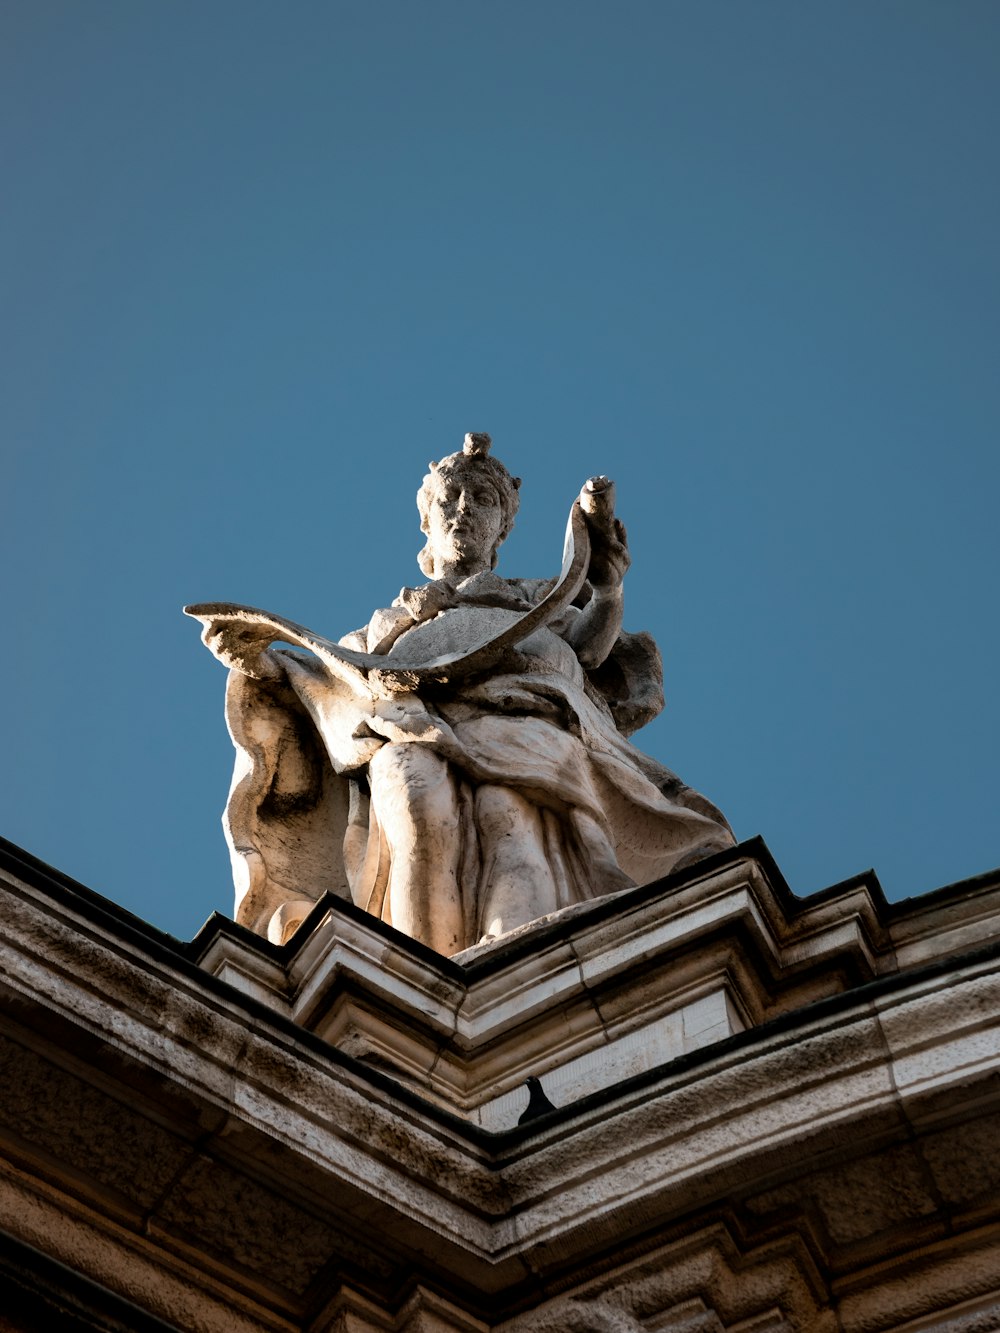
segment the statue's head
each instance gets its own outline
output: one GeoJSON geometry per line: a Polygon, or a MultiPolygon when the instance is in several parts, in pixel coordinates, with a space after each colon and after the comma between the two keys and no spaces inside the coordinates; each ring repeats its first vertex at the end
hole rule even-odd
{"type": "Polygon", "coordinates": [[[463,450],[432,463],[416,497],[422,530],[428,541],[418,557],[420,568],[429,577],[438,577],[444,565],[459,565],[470,562],[495,568],[498,548],[511,531],[518,508],[521,479],[510,475],[504,465],[490,455],[491,436],[484,433],[470,433],[465,436],[463,450]]]}

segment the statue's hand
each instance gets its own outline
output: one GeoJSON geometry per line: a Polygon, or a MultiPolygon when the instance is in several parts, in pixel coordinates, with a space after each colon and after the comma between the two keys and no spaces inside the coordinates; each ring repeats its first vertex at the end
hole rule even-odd
{"type": "Polygon", "coordinates": [[[272,679],[281,675],[281,670],[267,650],[274,636],[265,629],[244,623],[228,621],[209,621],[202,634],[202,640],[216,658],[226,666],[254,679],[272,679]]]}
{"type": "Polygon", "coordinates": [[[580,493],[580,504],[586,516],[591,540],[591,556],[588,579],[597,592],[611,592],[619,587],[631,563],[625,526],[614,514],[615,487],[613,482],[606,476],[597,476],[589,479],[580,493]]]}
{"type": "Polygon", "coordinates": [[[450,587],[439,582],[432,582],[417,588],[403,588],[393,604],[404,608],[416,624],[431,619],[442,611],[454,606],[454,598],[450,587]]]}

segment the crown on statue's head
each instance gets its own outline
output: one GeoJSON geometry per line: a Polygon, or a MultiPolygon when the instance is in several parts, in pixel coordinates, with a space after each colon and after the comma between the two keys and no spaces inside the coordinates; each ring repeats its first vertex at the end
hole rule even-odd
{"type": "Polygon", "coordinates": [[[462,453],[469,456],[485,457],[489,452],[492,442],[491,436],[484,432],[470,432],[465,434],[462,453]]]}

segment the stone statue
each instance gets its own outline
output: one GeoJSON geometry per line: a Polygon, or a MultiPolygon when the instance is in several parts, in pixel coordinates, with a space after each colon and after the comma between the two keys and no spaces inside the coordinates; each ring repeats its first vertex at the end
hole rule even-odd
{"type": "Polygon", "coordinates": [[[517,512],[520,482],[491,454],[488,434],[469,434],[461,451],[432,464],[416,498],[426,544],[418,558],[427,583],[402,590],[391,606],[375,611],[367,626],[334,643],[270,613],[220,602],[185,608],[204,625],[203,641],[230,670],[226,715],[238,758],[224,821],[234,869],[237,921],[279,943],[288,937],[325,890],[339,894],[442,954],[450,955],[578,902],[653,880],[734,843],[720,810],[624,739],[663,707],[660,657],[650,635],[622,633],[622,579],[630,563],[624,527],[614,513],[614,487],[604,476],[590,479],[571,508],[562,573],[554,580],[505,579],[492,572],[517,512]]]}

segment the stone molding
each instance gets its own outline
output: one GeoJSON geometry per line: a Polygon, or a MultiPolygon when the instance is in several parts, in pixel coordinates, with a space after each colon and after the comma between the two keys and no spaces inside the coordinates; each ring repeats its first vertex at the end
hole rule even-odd
{"type": "Polygon", "coordinates": [[[318,905],[298,936],[282,951],[216,917],[194,941],[203,967],[346,1052],[403,1080],[439,1105],[496,1132],[514,1126],[525,1103],[523,1085],[529,1076],[541,1077],[557,1106],[867,981],[1000,936],[1000,886],[984,877],[974,892],[964,887],[959,908],[948,899],[899,911],[887,905],[873,876],[854,879],[805,903],[794,899],[759,839],[751,841],[669,879],[593,902],[519,932],[505,941],[449,960],[413,946],[392,930],[372,930],[367,916],[332,895],[318,905]]]}
{"type": "Polygon", "coordinates": [[[868,878],[797,904],[760,844],[746,844],[681,876],[586,907],[461,962],[444,960],[336,903],[319,904],[311,933],[278,949],[216,920],[187,947],[6,846],[1,862],[3,1083],[0,1224],[26,1256],[34,1252],[177,1329],[443,1330],[770,1329],[892,1330],[979,1326],[999,1308],[1000,1168],[994,1162],[1000,1115],[1000,945],[995,928],[1000,877],[983,877],[915,904],[887,907],[868,878]],[[521,1126],[508,1113],[526,1074],[539,1071],[557,1109],[521,1126]],[[684,1030],[683,1016],[699,1005],[730,1031],[684,1030]]]}

